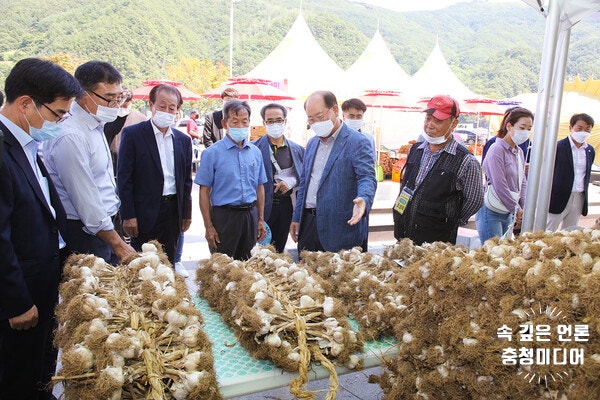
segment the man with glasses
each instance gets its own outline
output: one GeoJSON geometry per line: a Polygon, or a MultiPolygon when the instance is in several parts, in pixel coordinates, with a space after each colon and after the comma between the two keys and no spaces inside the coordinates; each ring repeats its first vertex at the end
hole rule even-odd
{"type": "Polygon", "coordinates": [[[366,136],[348,127],[340,118],[340,110],[335,95],[328,91],[319,91],[310,95],[304,103],[308,124],[316,134],[307,144],[303,169],[301,174],[297,200],[294,210],[290,231],[293,240],[298,242],[298,251],[330,251],[335,252],[357,246],[365,246],[368,238],[368,223],[365,217],[371,209],[377,186],[372,149],[366,136]]]}
{"type": "Polygon", "coordinates": [[[264,185],[265,196],[264,217],[272,233],[272,243],[278,252],[283,252],[286,244],[293,211],[293,205],[303,165],[304,148],[285,137],[287,110],[283,105],[275,103],[269,103],[260,110],[263,122],[267,134],[258,139],[254,143],[261,151],[267,179],[264,185]]]}
{"type": "Polygon", "coordinates": [[[121,238],[114,228],[114,220],[117,215],[120,203],[117,193],[110,150],[103,131],[104,124],[116,120],[123,101],[120,73],[109,63],[98,61],[90,61],[79,66],[75,72],[75,77],[79,82],[83,90],[71,107],[72,116],[63,125],[63,132],[58,138],[45,142],[42,147],[43,156],[67,214],[67,226],[71,249],[76,252],[86,254],[93,254],[115,264],[130,254],[136,253],[134,249],[121,238]]]}
{"type": "Polygon", "coordinates": [[[52,180],[37,153],[39,143],[59,135],[71,104],[81,90],[75,78],[62,68],[50,62],[34,58],[20,60],[6,77],[5,88],[7,104],[2,108],[0,115],[0,129],[3,133],[3,163],[0,169],[0,399],[53,399],[51,392],[44,390],[54,372],[57,352],[52,345],[52,332],[55,327],[54,308],[58,300],[58,286],[61,278],[63,262],[68,254],[68,241],[65,213],[52,180]]]}

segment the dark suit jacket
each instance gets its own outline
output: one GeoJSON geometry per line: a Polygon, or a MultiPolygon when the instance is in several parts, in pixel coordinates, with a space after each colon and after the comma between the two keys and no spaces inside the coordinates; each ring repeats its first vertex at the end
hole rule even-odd
{"type": "MultiPolygon", "coordinates": [[[[347,127],[344,123],[327,160],[320,180],[317,195],[317,213],[316,217],[319,240],[325,250],[336,252],[342,249],[347,249],[357,246],[361,246],[368,235],[368,215],[373,203],[377,185],[373,163],[372,149],[368,138],[364,135],[347,127]],[[348,225],[347,221],[351,219],[354,205],[353,200],[357,197],[362,197],[366,203],[366,210],[362,219],[354,226],[348,225]]],[[[309,140],[306,149],[297,200],[292,221],[301,223],[302,212],[306,202],[305,198],[320,138],[315,136],[309,140]]]]}
{"type": "Polygon", "coordinates": [[[59,252],[59,231],[66,242],[66,215],[54,186],[45,167],[38,157],[38,164],[43,174],[48,180],[51,204],[56,214],[56,219],[52,214],[33,170],[21,145],[4,124],[0,123],[4,136],[3,164],[0,170],[0,321],[20,315],[36,304],[41,318],[51,318],[58,296],[58,287],[62,272],[62,264],[67,254],[66,248],[59,252]]]}
{"type": "MultiPolygon", "coordinates": [[[[267,181],[264,185],[265,196],[264,213],[264,219],[265,221],[269,219],[272,207],[274,187],[274,179],[273,166],[270,155],[270,145],[267,134],[253,142],[261,151],[267,179],[267,181]]],[[[293,164],[297,174],[298,184],[300,180],[300,174],[303,168],[304,148],[296,143],[284,138],[285,145],[290,148],[293,164]]]]}
{"type": "MultiPolygon", "coordinates": [[[[571,193],[574,180],[574,170],[573,157],[569,137],[558,141],[555,159],[554,171],[549,209],[549,212],[553,214],[561,214],[567,206],[571,193]]],[[[595,152],[592,146],[588,145],[586,149],[586,171],[584,181],[584,202],[582,211],[582,215],[586,216],[588,212],[588,188],[590,181],[591,171],[591,167],[595,157],[595,152]]]]}
{"type": "Polygon", "coordinates": [[[203,132],[203,145],[207,148],[211,145],[220,140],[224,137],[224,130],[222,125],[223,113],[221,109],[212,113],[206,115],[204,127],[203,132]]]}
{"type": "MultiPolygon", "coordinates": [[[[157,221],[161,204],[164,179],[159,153],[151,121],[149,120],[124,128],[122,132],[117,169],[117,183],[121,205],[120,211],[122,220],[137,218],[139,232],[150,232],[157,221]]],[[[191,219],[191,189],[192,185],[191,172],[192,147],[190,137],[186,134],[173,128],[173,143],[177,200],[178,204],[178,222],[181,228],[181,219],[191,219]]]]}

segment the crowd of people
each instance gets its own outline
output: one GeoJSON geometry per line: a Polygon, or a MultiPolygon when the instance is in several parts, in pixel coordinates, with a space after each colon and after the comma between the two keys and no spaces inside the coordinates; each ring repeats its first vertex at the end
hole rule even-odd
{"type": "MultiPolygon", "coordinates": [[[[308,125],[315,134],[304,147],[285,137],[288,109],[277,102],[265,105],[260,113],[267,134],[251,143],[249,136],[251,108],[232,88],[222,92],[223,108],[207,115],[201,135],[198,123],[199,111],[193,110],[184,132],[174,128],[183,103],[179,89],[166,84],[153,87],[149,96],[150,118],[131,109],[132,93],[122,86],[122,74],[108,62],[90,61],[79,66],[73,75],[49,61],[29,57],[16,63],[5,81],[6,104],[0,110],[3,149],[0,161],[0,399],[52,399],[46,385],[54,371],[57,354],[53,346],[54,314],[63,262],[70,253],[94,254],[115,265],[138,251],[147,240],[158,240],[173,266],[180,262],[184,233],[192,224],[192,184],[199,185],[199,205],[209,249],[242,260],[249,258],[252,247],[270,232],[270,244],[283,253],[289,236],[298,244],[298,251],[337,251],[358,246],[368,251],[369,215],[378,185],[375,174],[376,150],[373,136],[362,131],[366,105],[359,99],[349,99],[340,104],[332,91],[316,91],[303,102],[308,125]],[[193,148],[201,142],[206,147],[193,179],[193,148]]],[[[459,103],[449,95],[434,96],[425,106],[422,139],[411,147],[402,176],[399,194],[393,206],[394,235],[397,239],[410,238],[417,244],[436,241],[456,243],[458,229],[474,215],[481,240],[504,235],[519,227],[526,190],[528,157],[520,146],[528,141],[534,117],[530,110],[518,107],[507,111],[496,137],[487,145],[483,165],[452,137],[460,115],[459,103]]],[[[587,215],[587,190],[595,151],[586,143],[595,122],[588,114],[575,114],[570,122],[570,136],[558,142],[547,229],[576,226],[581,215],[587,215]]]]}

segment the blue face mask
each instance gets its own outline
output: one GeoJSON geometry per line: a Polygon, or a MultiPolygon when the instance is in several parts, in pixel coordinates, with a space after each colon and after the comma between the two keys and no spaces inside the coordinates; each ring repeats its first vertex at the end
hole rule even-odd
{"type": "Polygon", "coordinates": [[[44,121],[41,128],[36,128],[31,126],[25,115],[23,114],[29,126],[29,134],[35,141],[40,142],[47,140],[53,139],[57,137],[61,134],[62,127],[58,123],[45,120],[44,121]]]}
{"type": "Polygon", "coordinates": [[[249,128],[247,127],[243,127],[239,128],[229,127],[228,129],[228,133],[231,138],[234,142],[238,143],[242,141],[248,137],[249,132],[249,128]]]}
{"type": "Polygon", "coordinates": [[[40,129],[30,126],[30,134],[32,138],[38,142],[41,142],[47,140],[53,139],[57,137],[61,134],[62,127],[55,122],[45,121],[40,129]]]}

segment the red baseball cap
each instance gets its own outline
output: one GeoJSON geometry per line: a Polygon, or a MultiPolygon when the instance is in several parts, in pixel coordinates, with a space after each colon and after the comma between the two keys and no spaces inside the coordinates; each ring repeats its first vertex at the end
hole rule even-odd
{"type": "Polygon", "coordinates": [[[451,97],[446,95],[435,95],[427,104],[427,108],[423,111],[431,115],[439,120],[445,120],[451,117],[457,117],[460,113],[458,102],[451,97]]]}

